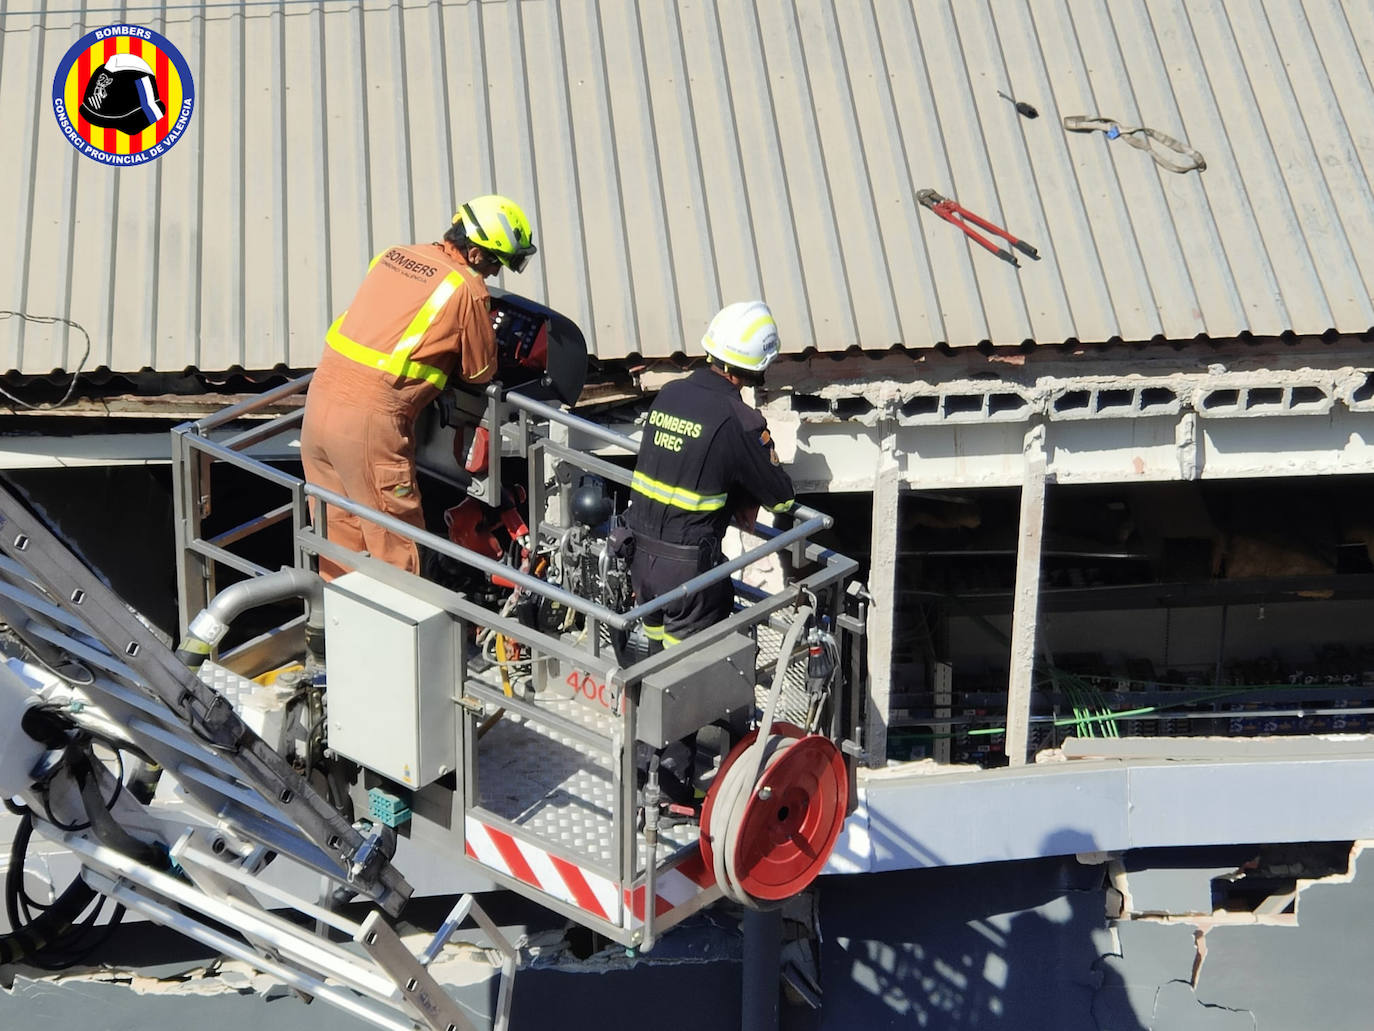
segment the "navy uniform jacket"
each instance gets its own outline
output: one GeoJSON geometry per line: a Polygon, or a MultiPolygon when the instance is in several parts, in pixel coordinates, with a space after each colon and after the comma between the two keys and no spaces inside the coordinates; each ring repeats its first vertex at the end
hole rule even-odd
{"type": "Polygon", "coordinates": [[[626,519],[635,533],[679,545],[696,545],[708,539],[720,540],[734,512],[754,504],[780,512],[790,508],[795,494],[790,478],[780,465],[764,417],[741,399],[738,387],[707,366],[663,387],[649,413],[631,486],[634,495],[626,519]]]}

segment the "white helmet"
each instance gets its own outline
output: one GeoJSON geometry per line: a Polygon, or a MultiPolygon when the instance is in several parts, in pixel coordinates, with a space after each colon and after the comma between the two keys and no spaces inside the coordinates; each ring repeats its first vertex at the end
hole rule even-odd
{"type": "Polygon", "coordinates": [[[761,374],[776,357],[779,350],[779,338],[775,321],[767,304],[759,300],[728,304],[712,319],[702,340],[702,345],[707,354],[730,367],[749,373],[761,374]]]}

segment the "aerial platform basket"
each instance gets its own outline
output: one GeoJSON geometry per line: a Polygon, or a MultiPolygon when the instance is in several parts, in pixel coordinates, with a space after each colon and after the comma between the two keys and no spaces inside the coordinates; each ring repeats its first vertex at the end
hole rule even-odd
{"type": "MultiPolygon", "coordinates": [[[[319,554],[356,570],[325,588],[330,747],[365,770],[359,782],[408,792],[413,821],[401,832],[422,836],[429,850],[477,864],[493,879],[628,945],[651,945],[656,935],[721,895],[698,847],[695,821],[651,829],[647,844],[635,742],[641,755],[740,710],[746,721],[770,693],[782,638],[799,607],[814,609],[813,629],[824,624],[837,657],[826,703],[808,717],[805,640],[782,661],[779,720],[789,717],[838,749],[847,740],[851,766],[861,696],[857,686],[863,604],[851,590],[857,564],[811,540],[829,517],[799,507],[788,529],[760,526],[757,547],[649,605],[608,605],[604,538],[570,518],[570,495],[586,476],[627,486],[636,440],[495,384],[459,405],[486,434],[494,452],[480,477],[454,467],[450,437],[463,429],[428,423],[419,451],[421,468],[486,502],[517,483],[529,499],[525,569],[464,547],[267,468],[209,431],[251,413],[253,403],[178,430],[176,461],[183,604],[189,624],[214,595],[215,567],[226,563],[253,575],[271,571],[228,553],[222,541],[242,542],[238,526],[211,538],[202,531],[208,510],[189,501],[210,497],[212,463],[231,463],[278,488],[281,503],[244,525],[291,519],[295,563],[304,569],[319,554]],[[718,581],[782,550],[801,574],[774,595],[739,587],[740,603],[733,617],[652,658],[609,644],[676,597],[718,581]],[[337,509],[383,524],[491,582],[510,583],[541,615],[521,620],[510,604],[499,606],[336,547],[319,527],[337,509]],[[405,719],[389,720],[380,699],[404,700],[405,719]],[[446,641],[408,645],[411,624],[446,641]],[[493,635],[519,659],[504,662],[491,654],[493,635]],[[325,517],[312,524],[306,515],[312,498],[325,517]],[[531,571],[545,554],[551,568],[540,577],[531,571]],[[470,653],[479,638],[489,642],[484,658],[470,653]],[[372,646],[381,627],[393,645],[372,646]]],[[[264,426],[240,433],[237,440],[267,440],[264,426]]]]}
{"type": "MultiPolygon", "coordinates": [[[[490,925],[474,899],[465,898],[419,957],[389,927],[415,889],[403,874],[407,855],[423,854],[426,867],[479,874],[623,945],[647,951],[672,926],[721,899],[767,908],[806,886],[819,871],[849,809],[863,713],[861,672],[866,595],[855,581],[856,563],[814,541],[829,517],[799,506],[786,526],[758,526],[753,548],[649,604],[634,604],[625,567],[586,512],[624,504],[637,440],[556,408],[564,393],[544,375],[520,394],[497,385],[446,402],[421,423],[420,471],[482,505],[503,545],[494,552],[462,546],[302,481],[291,461],[309,375],[173,432],[176,551],[182,642],[175,653],[14,498],[0,495],[0,615],[21,641],[19,652],[37,679],[25,688],[0,679],[0,709],[18,718],[39,700],[72,729],[157,764],[178,789],[178,807],[122,796],[109,812],[127,833],[34,817],[37,829],[67,843],[95,889],[384,1027],[466,1027],[425,970],[463,918],[490,925]],[[738,604],[732,617],[652,656],[639,647],[643,621],[671,602],[783,552],[793,573],[781,589],[766,593],[733,580],[738,604]],[[328,541],[328,518],[342,510],[391,528],[443,560],[457,581],[416,576],[328,541]],[[660,760],[692,738],[716,741],[716,764],[691,770],[698,797],[668,804],[660,792],[660,760]],[[377,967],[359,966],[321,936],[267,912],[268,898],[354,937],[377,967]],[[315,901],[272,883],[273,856],[323,875],[330,887],[315,901]],[[268,630],[224,648],[235,621],[252,608],[273,614],[268,630]],[[379,906],[360,926],[338,917],[329,899],[357,894],[379,906]],[[458,464],[460,432],[486,443],[486,461],[458,464]],[[353,570],[326,584],[314,571],[321,556],[353,570]],[[92,674],[77,684],[60,671],[73,665],[92,674]],[[232,468],[232,492],[215,490],[232,468]],[[171,873],[148,855],[173,858],[171,873]]],[[[549,368],[576,369],[576,328],[506,296],[506,352],[561,355],[549,368]]],[[[72,820],[82,812],[77,777],[35,738],[33,765],[72,820]]],[[[39,785],[0,784],[16,797],[39,785]]],[[[429,894],[461,890],[430,882],[429,894]]]]}

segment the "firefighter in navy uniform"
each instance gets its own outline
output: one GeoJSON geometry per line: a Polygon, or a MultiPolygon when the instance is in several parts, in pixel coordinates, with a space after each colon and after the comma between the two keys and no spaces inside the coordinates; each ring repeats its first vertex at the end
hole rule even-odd
{"type": "MultiPolygon", "coordinates": [[[[764,371],[778,354],[778,334],[771,311],[761,300],[729,304],[714,317],[701,341],[710,365],[664,387],[650,410],[631,486],[633,495],[626,518],[635,540],[631,576],[638,603],[648,602],[722,562],[721,540],[731,519],[740,516],[748,527],[758,506],[784,512],[793,506],[794,491],[790,476],[781,468],[764,417],[740,398],[741,386],[762,384],[764,371]]],[[[734,600],[731,580],[727,578],[669,606],[644,621],[651,654],[731,615],[734,600]]]]}

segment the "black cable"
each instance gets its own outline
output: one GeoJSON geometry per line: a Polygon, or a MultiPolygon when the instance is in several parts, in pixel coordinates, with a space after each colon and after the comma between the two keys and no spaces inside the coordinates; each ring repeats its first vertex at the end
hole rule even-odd
{"type": "Polygon", "coordinates": [[[126,911],[123,905],[116,903],[105,925],[98,924],[110,899],[98,895],[88,916],[73,924],[72,928],[58,940],[28,959],[29,965],[48,971],[66,970],[80,963],[107,941],[122,922],[126,911]]]}
{"type": "MultiPolygon", "coordinates": [[[[107,941],[122,921],[126,911],[123,905],[116,903],[106,924],[101,928],[99,922],[110,899],[97,894],[91,901],[87,915],[77,917],[68,929],[26,959],[28,965],[47,971],[64,970],[76,965],[107,941]]],[[[38,918],[26,913],[24,927],[38,918]]],[[[43,905],[42,910],[52,909],[52,905],[43,905]]]]}
{"type": "Polygon", "coordinates": [[[11,920],[12,931],[0,937],[0,965],[23,961],[30,962],[38,954],[59,941],[72,927],[98,895],[79,875],[60,897],[30,921],[24,923],[18,919],[18,899],[22,891],[24,860],[32,830],[32,814],[27,814],[21,824],[11,851],[11,862],[6,878],[6,908],[11,920]]]}
{"type": "MultiPolygon", "coordinates": [[[[14,901],[15,907],[19,912],[19,919],[11,918],[11,926],[18,926],[32,922],[38,913],[51,908],[53,902],[41,902],[30,895],[25,886],[21,875],[14,889],[14,901]]],[[[17,867],[22,874],[27,855],[28,839],[26,835],[23,845],[23,854],[19,859],[17,867]]],[[[15,869],[14,863],[10,869],[15,869]]],[[[7,911],[10,906],[7,901],[7,911]]]]}
{"type": "Polygon", "coordinates": [[[87,687],[95,684],[95,675],[89,668],[82,663],[68,656],[67,668],[75,667],[84,673],[84,678],[79,679],[75,676],[63,672],[49,663],[40,655],[30,649],[33,658],[47,671],[63,681],[78,687],[87,687]]]}
{"type": "Polygon", "coordinates": [[[36,316],[28,313],[9,310],[0,310],[0,320],[15,318],[46,325],[61,324],[76,329],[85,339],[85,351],[71,375],[71,380],[61,400],[54,404],[35,404],[26,402],[0,387],[0,394],[13,403],[31,410],[46,411],[63,407],[72,397],[79,375],[91,353],[91,340],[89,334],[80,324],[61,316],[36,316]]]}
{"type": "MultiPolygon", "coordinates": [[[[83,673],[84,677],[78,678],[55,667],[42,655],[10,624],[0,622],[0,630],[5,633],[7,644],[11,644],[20,651],[18,657],[22,661],[31,661],[37,664],[59,679],[78,687],[87,687],[95,683],[95,675],[87,666],[73,658],[70,654],[63,652],[66,657],[65,667],[74,667],[83,673]]],[[[50,594],[39,585],[33,584],[44,594],[51,598],[50,594]]],[[[57,708],[49,703],[46,708],[57,708]]]]}
{"type": "Polygon", "coordinates": [[[23,886],[24,863],[33,827],[32,814],[27,812],[22,817],[11,846],[10,859],[5,882],[5,904],[7,919],[12,930],[16,930],[28,922],[20,918],[19,903],[24,891],[23,886]]]}
{"type": "Polygon", "coordinates": [[[24,653],[22,658],[31,660],[59,679],[78,687],[88,687],[95,683],[95,675],[87,666],[68,655],[65,665],[69,667],[74,667],[83,673],[84,677],[80,679],[55,667],[25,641],[16,633],[14,637],[24,653]]]}
{"type": "Polygon", "coordinates": [[[73,823],[68,824],[58,820],[51,810],[49,794],[46,787],[40,791],[40,799],[42,803],[45,817],[48,822],[58,829],[65,832],[79,832],[89,829],[90,825],[89,821],[73,823]]]}
{"type": "Polygon", "coordinates": [[[40,912],[49,909],[54,904],[40,902],[29,895],[24,885],[24,873],[33,826],[32,813],[25,813],[11,846],[11,855],[5,883],[5,904],[7,916],[12,929],[18,929],[32,922],[36,915],[35,910],[40,912]]]}
{"type": "MultiPolygon", "coordinates": [[[[0,963],[20,961],[47,971],[65,970],[81,962],[109,939],[125,917],[126,907],[116,903],[104,925],[99,924],[111,900],[90,888],[80,876],[51,904],[30,897],[24,885],[25,869],[34,823],[33,813],[25,807],[17,807],[22,815],[14,840],[4,886],[5,910],[12,929],[10,935],[0,936],[0,963]]],[[[110,811],[122,793],[125,764],[122,750],[110,744],[120,769],[110,800],[105,801],[95,775],[96,766],[104,764],[87,741],[72,742],[68,757],[69,770],[78,784],[91,826],[103,844],[164,870],[169,865],[165,853],[156,846],[136,839],[115,822],[110,811]]],[[[44,795],[44,808],[52,816],[44,795]]]]}

